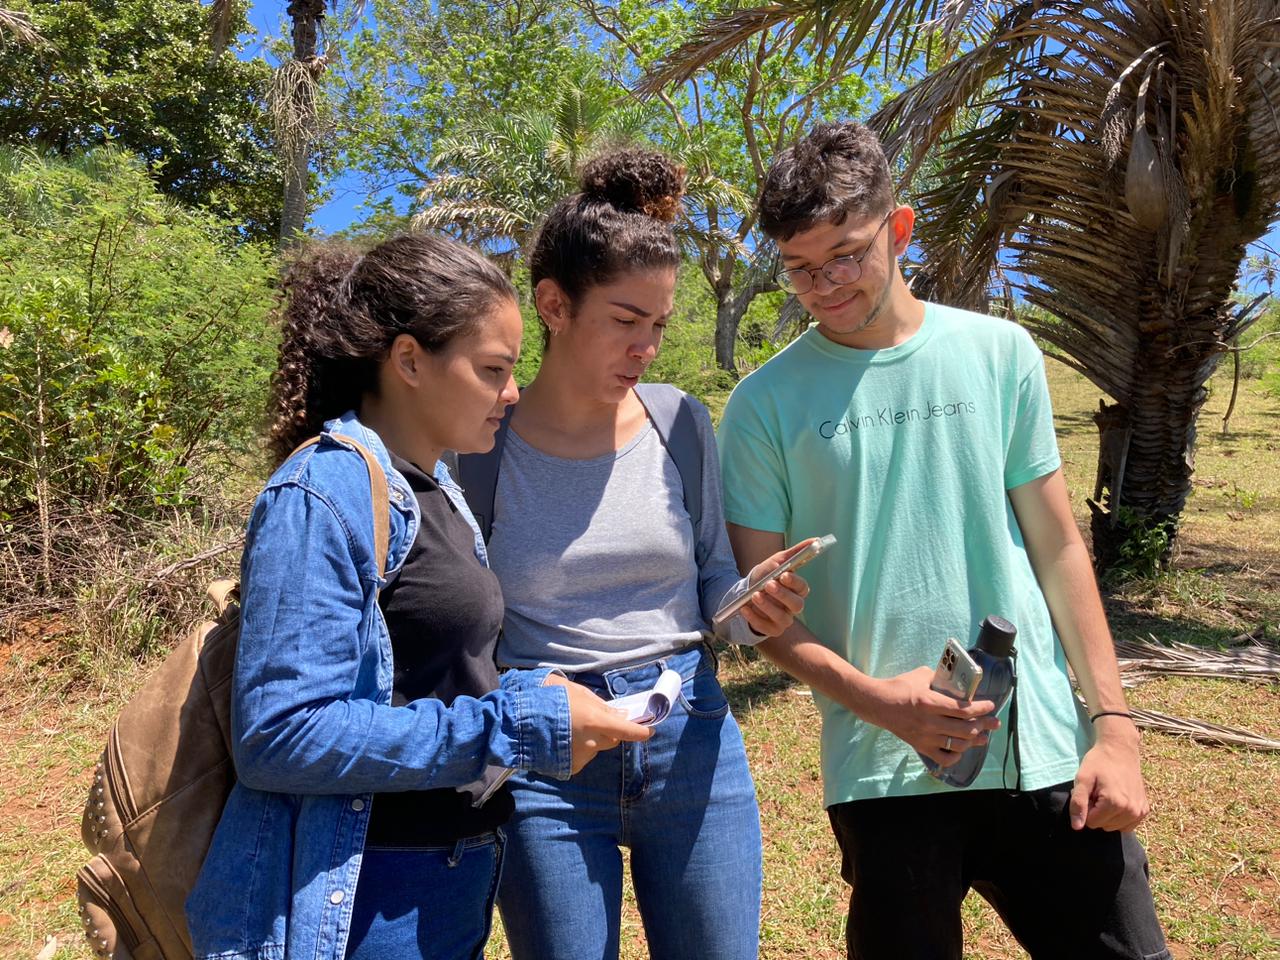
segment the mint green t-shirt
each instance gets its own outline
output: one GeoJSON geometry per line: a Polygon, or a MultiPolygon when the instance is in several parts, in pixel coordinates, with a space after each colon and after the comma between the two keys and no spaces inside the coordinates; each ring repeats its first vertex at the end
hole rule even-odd
{"type": "MultiPolygon", "coordinates": [[[[1052,472],[1060,466],[1042,355],[1028,334],[1012,322],[927,303],[923,325],[909,340],[892,348],[870,351],[837,346],[813,327],[737,386],[728,403],[718,432],[728,522],[785,535],[787,542],[834,532],[839,544],[803,570],[811,589],[802,619],[819,640],[870,676],[885,678],[937,662],[948,636],[970,647],[985,615],[1000,615],[1017,625],[1018,727],[1024,791],[1072,780],[1088,742],[1069,683],[1066,663],[1006,491],[1052,472]]],[[[873,797],[952,791],[929,776],[915,752],[897,737],[817,694],[823,716],[822,757],[826,805],[873,797]]],[[[973,789],[1012,787],[1016,779],[1013,750],[1007,752],[1008,706],[973,789]]]]}

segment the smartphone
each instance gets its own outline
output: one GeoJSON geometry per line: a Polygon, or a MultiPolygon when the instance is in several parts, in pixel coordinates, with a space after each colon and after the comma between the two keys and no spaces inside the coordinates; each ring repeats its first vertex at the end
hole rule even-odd
{"type": "Polygon", "coordinates": [[[948,638],[931,683],[931,689],[967,701],[972,700],[982,679],[983,670],[956,638],[948,638]]]}
{"type": "Polygon", "coordinates": [[[742,595],[717,610],[712,619],[713,625],[719,626],[738,612],[759,591],[786,572],[797,569],[833,546],[837,541],[835,535],[827,535],[813,541],[774,570],[749,586],[742,595]]]}

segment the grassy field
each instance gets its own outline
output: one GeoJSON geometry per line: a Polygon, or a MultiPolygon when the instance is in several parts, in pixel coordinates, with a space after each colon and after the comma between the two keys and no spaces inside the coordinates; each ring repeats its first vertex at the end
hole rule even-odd
{"type": "MultiPolygon", "coordinates": [[[[74,872],[86,857],[78,841],[79,818],[94,763],[113,715],[143,672],[139,667],[89,672],[73,666],[57,621],[33,624],[30,632],[0,649],[0,958],[34,958],[50,935],[58,938],[58,960],[88,960],[74,908],[74,872]]],[[[1280,958],[1280,756],[1205,746],[1149,732],[1143,754],[1155,811],[1140,833],[1149,851],[1157,905],[1178,958],[1280,958]]],[[[1280,628],[1280,402],[1258,379],[1245,379],[1228,436],[1218,433],[1231,379],[1220,373],[1201,422],[1195,493],[1189,505],[1173,571],[1155,580],[1133,583],[1107,597],[1117,635],[1214,644],[1264,623],[1273,637],[1280,628]]],[[[842,958],[842,925],[847,893],[821,805],[816,736],[817,712],[805,691],[757,660],[726,658],[725,682],[747,738],[765,824],[765,888],[762,957],[842,958]]],[[[1134,705],[1250,728],[1280,738],[1280,688],[1223,681],[1159,679],[1131,692],[1134,705]]],[[[1085,523],[1095,464],[1097,390],[1058,364],[1049,367],[1062,451],[1078,517],[1085,523]]],[[[970,956],[997,958],[1024,956],[983,902],[972,896],[964,909],[970,956]]],[[[638,915],[629,904],[625,916],[624,957],[645,957],[638,915]]],[[[499,931],[489,956],[507,957],[499,931]]]]}

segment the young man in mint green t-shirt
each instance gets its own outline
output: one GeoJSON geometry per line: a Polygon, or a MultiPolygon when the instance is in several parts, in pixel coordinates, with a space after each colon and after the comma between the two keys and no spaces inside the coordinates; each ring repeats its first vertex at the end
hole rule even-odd
{"type": "Polygon", "coordinates": [[[1014,323],[916,300],[896,263],[910,241],[914,212],[893,203],[887,162],[875,135],[857,123],[823,124],[774,160],[759,201],[761,227],[777,242],[783,260],[779,284],[796,295],[817,323],[734,389],[719,431],[729,535],[743,570],[800,539],[834,532],[839,544],[804,572],[811,588],[802,624],[759,646],[763,653],[814,688],[823,717],[822,749],[825,801],[853,890],[847,936],[850,957],[936,960],[962,956],[960,904],[970,887],[989,899],[1033,957],[1160,958],[1168,955],[1147,882],[1145,854],[1131,831],[1148,812],[1136,729],[1125,705],[1113,648],[1087,554],[1072,515],[1060,467],[1041,352],[1014,323]],[[933,671],[948,636],[970,646],[984,617],[995,614],[1017,625],[1016,733],[1007,708],[992,719],[992,702],[964,703],[929,689],[933,671]],[[928,775],[918,752],[947,767],[986,742],[986,764],[970,788],[954,789],[928,775]],[[1079,713],[1067,673],[1068,661],[1078,678],[1089,713],[1079,713]]]}

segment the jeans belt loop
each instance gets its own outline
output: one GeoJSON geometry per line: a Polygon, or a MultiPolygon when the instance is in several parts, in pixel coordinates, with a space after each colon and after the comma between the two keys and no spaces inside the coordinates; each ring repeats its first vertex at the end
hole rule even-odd
{"type": "Polygon", "coordinates": [[[455,844],[454,849],[447,862],[449,867],[452,868],[457,867],[465,852],[466,842],[465,838],[463,839],[458,839],[455,844]]]}

